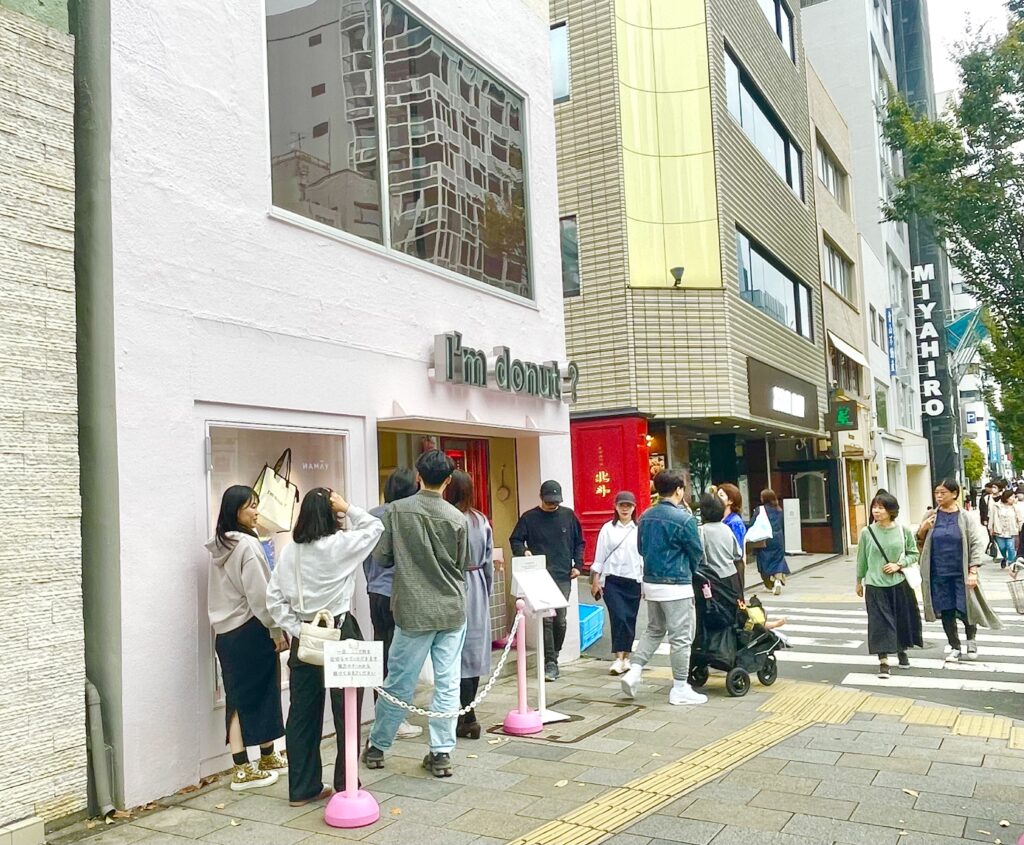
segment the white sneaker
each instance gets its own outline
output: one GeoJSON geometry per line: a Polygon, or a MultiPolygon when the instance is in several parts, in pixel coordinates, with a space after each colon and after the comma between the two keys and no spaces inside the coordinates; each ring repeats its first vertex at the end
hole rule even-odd
{"type": "Polygon", "coordinates": [[[966,645],[966,658],[969,660],[976,660],[978,656],[978,649],[976,641],[972,640],[967,640],[966,645]]]}
{"type": "Polygon", "coordinates": [[[674,681],[672,689],[670,690],[669,701],[670,705],[697,705],[706,703],[708,699],[706,695],[701,694],[692,689],[687,681],[674,681]]]}
{"type": "Polygon", "coordinates": [[[945,657],[945,663],[960,663],[960,651],[956,649],[951,649],[945,657]]]}
{"type": "Polygon", "coordinates": [[[623,659],[622,664],[622,673],[628,672],[632,667],[630,659],[628,657],[623,659]]]}
{"type": "Polygon", "coordinates": [[[640,685],[641,675],[643,667],[636,665],[632,665],[628,671],[620,677],[620,683],[622,691],[628,698],[634,698],[640,685]]]}
{"type": "Polygon", "coordinates": [[[410,724],[406,721],[403,721],[399,727],[397,733],[397,738],[410,738],[408,739],[419,737],[423,731],[422,727],[410,724]]]}
{"type": "Polygon", "coordinates": [[[626,670],[623,665],[623,660],[620,658],[616,658],[611,665],[609,669],[609,674],[614,675],[622,675],[626,670]]]}
{"type": "Polygon", "coordinates": [[[771,593],[775,596],[781,595],[782,589],[782,582],[776,579],[771,593]]]}

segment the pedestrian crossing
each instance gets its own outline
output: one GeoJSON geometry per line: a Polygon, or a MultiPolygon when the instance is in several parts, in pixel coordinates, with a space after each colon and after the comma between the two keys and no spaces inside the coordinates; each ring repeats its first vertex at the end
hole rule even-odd
{"type": "Polygon", "coordinates": [[[867,615],[862,603],[852,601],[844,606],[826,606],[790,597],[768,597],[763,599],[772,618],[786,617],[788,623],[781,629],[791,648],[776,652],[781,675],[818,676],[846,686],[972,693],[1024,694],[1024,616],[1016,614],[1011,606],[1000,604],[993,607],[1005,627],[997,632],[981,628],[977,637],[979,652],[977,660],[962,659],[957,663],[945,663],[946,637],[939,622],[924,623],[925,648],[910,650],[910,669],[898,669],[892,655],[890,678],[879,678],[873,670],[879,665],[877,656],[866,653],[867,615]]]}

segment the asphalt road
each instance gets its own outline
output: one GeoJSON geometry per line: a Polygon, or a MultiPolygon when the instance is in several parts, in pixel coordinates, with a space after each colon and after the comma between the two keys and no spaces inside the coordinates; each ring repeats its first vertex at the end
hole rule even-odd
{"type": "MultiPolygon", "coordinates": [[[[924,623],[925,648],[912,650],[910,670],[893,669],[889,680],[877,679],[877,658],[867,653],[865,604],[854,593],[855,570],[854,559],[846,556],[792,575],[782,596],[775,597],[760,589],[757,593],[773,618],[784,615],[788,622],[783,628],[793,647],[780,653],[779,677],[811,682],[824,682],[1016,717],[1024,719],[1024,617],[1015,613],[1006,584],[1007,576],[996,565],[983,567],[981,581],[987,598],[1005,624],[1001,631],[979,630],[979,653],[977,661],[944,664],[946,640],[939,623],[924,623]]],[[[588,649],[584,656],[610,662],[610,642],[607,621],[602,639],[588,649]]],[[[667,653],[655,656],[653,665],[668,666],[667,653]]],[[[724,689],[712,681],[709,695],[725,695],[724,689]]],[[[637,632],[647,621],[642,602],[637,632]]],[[[751,567],[746,583],[756,582],[756,572],[751,567]]],[[[589,594],[580,600],[591,602],[589,594]]]]}

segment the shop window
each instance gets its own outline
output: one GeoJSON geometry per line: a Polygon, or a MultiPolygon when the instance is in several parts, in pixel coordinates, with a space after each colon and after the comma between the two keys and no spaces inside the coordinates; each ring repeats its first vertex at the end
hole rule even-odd
{"type": "Polygon", "coordinates": [[[830,517],[828,506],[828,483],[827,474],[823,472],[798,473],[794,478],[796,494],[800,502],[801,522],[828,522],[830,517]]]}
{"type": "Polygon", "coordinates": [[[570,62],[567,24],[563,22],[551,26],[549,40],[551,70],[554,102],[558,103],[570,100],[571,92],[570,62]]]}
{"type": "Polygon", "coordinates": [[[567,216],[560,219],[561,268],[562,274],[563,296],[567,298],[580,295],[581,289],[579,259],[578,228],[576,216],[567,216]]]}
{"type": "Polygon", "coordinates": [[[875,389],[875,400],[877,428],[883,431],[889,431],[888,402],[888,391],[886,387],[881,384],[876,382],[875,389]]]}
{"type": "Polygon", "coordinates": [[[378,0],[322,0],[297,7],[293,0],[267,0],[267,43],[273,203],[276,207],[428,262],[440,268],[524,297],[533,297],[527,229],[527,201],[523,97],[395,3],[378,0]],[[312,15],[333,49],[313,51],[295,49],[307,37],[312,15]],[[382,196],[380,143],[382,116],[387,140],[388,196],[382,196]],[[308,95],[310,78],[320,80],[333,95],[317,101],[315,114],[308,95]],[[332,131],[309,131],[315,117],[332,131]],[[384,91],[376,89],[377,69],[383,68],[384,91]],[[374,30],[375,7],[379,5],[382,32],[374,30]],[[451,197],[441,205],[438,185],[451,197]],[[385,244],[385,219],[391,232],[385,244]]]}

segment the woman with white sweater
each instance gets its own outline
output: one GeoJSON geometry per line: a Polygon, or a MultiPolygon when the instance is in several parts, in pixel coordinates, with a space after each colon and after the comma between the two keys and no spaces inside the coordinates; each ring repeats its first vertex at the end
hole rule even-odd
{"type": "Polygon", "coordinates": [[[275,753],[274,741],[284,733],[280,695],[281,687],[279,653],[287,648],[287,638],[276,624],[267,608],[266,597],[269,569],[262,546],[256,534],[258,497],[250,487],[235,484],[223,494],[215,535],[205,546],[212,556],[208,579],[208,614],[216,636],[215,645],[225,689],[227,741],[233,757],[234,769],[230,789],[237,791],[273,785],[288,765],[275,753]],[[260,746],[261,756],[258,764],[252,765],[248,759],[247,746],[260,746]]]}
{"type": "MultiPolygon", "coordinates": [[[[300,627],[325,609],[344,639],[364,639],[350,608],[358,570],[383,533],[383,522],[363,509],[349,504],[340,494],[326,488],[315,488],[305,495],[292,532],[294,542],[285,547],[268,585],[267,604],[273,619],[292,637],[289,661],[290,679],[290,705],[286,728],[286,739],[289,761],[289,797],[291,806],[300,806],[329,795],[333,791],[322,783],[320,751],[325,697],[324,667],[299,660],[300,627]],[[340,530],[339,517],[348,516],[348,530],[340,530]]],[[[331,689],[330,694],[337,744],[334,778],[334,790],[345,788],[345,740],[343,690],[331,689]]],[[[357,711],[361,710],[363,690],[359,689],[357,711]]]]}

